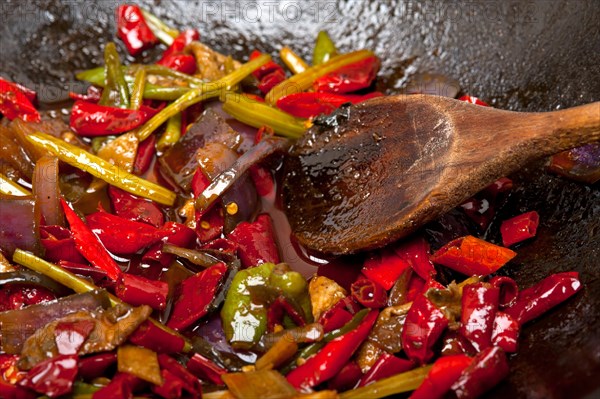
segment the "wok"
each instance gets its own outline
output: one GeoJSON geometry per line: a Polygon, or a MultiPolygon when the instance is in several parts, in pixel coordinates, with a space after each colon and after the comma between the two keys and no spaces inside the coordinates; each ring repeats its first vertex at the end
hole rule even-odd
{"type": "MultiPolygon", "coordinates": [[[[521,111],[548,111],[600,100],[600,8],[595,1],[552,1],[503,2],[477,1],[440,3],[346,1],[237,3],[233,2],[140,2],[177,27],[198,26],[204,41],[218,50],[242,59],[254,48],[275,54],[285,44],[309,60],[314,38],[319,29],[327,29],[342,51],[363,48],[373,49],[383,60],[380,82],[391,94],[400,91],[414,73],[438,72],[458,79],[463,92],[479,96],[496,107],[521,111]]],[[[600,251],[600,185],[587,186],[545,173],[541,161],[512,176],[518,187],[500,212],[499,220],[527,210],[538,210],[542,221],[537,239],[519,249],[519,254],[509,271],[524,288],[552,273],[571,270],[579,271],[584,284],[583,291],[558,308],[524,327],[519,352],[511,358],[511,376],[489,393],[488,397],[555,398],[597,397],[600,393],[600,251]]],[[[101,64],[103,44],[114,39],[114,12],[117,3],[112,1],[46,1],[25,2],[5,0],[1,6],[0,41],[0,74],[38,90],[43,102],[52,103],[66,99],[68,91],[77,89],[72,72],[101,64]]]]}

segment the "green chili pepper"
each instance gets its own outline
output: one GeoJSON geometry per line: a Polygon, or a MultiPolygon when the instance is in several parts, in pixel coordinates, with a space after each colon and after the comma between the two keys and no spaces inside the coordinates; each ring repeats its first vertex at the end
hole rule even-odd
{"type": "Polygon", "coordinates": [[[332,58],[337,55],[337,50],[334,43],[326,31],[320,31],[317,36],[315,45],[313,53],[313,58],[312,62],[313,66],[321,64],[328,61],[332,58]]]}
{"type": "Polygon", "coordinates": [[[104,54],[104,59],[106,66],[105,78],[106,82],[106,86],[99,104],[104,105],[110,105],[110,96],[113,89],[117,92],[119,99],[119,106],[123,108],[129,108],[129,90],[125,80],[120,58],[117,52],[116,46],[113,41],[106,44],[104,54]]]}
{"type": "Polygon", "coordinates": [[[145,69],[139,69],[135,74],[134,81],[131,90],[130,109],[138,110],[142,104],[146,83],[146,78],[147,74],[145,69]]]}
{"type": "Polygon", "coordinates": [[[256,294],[262,288],[277,295],[284,295],[299,304],[306,314],[310,314],[310,300],[308,293],[306,281],[300,273],[289,270],[286,265],[280,264],[266,263],[255,267],[239,271],[234,277],[224,303],[221,313],[223,327],[227,339],[235,348],[248,348],[256,344],[262,335],[266,332],[267,326],[268,299],[256,294]]]}
{"type": "Polygon", "coordinates": [[[158,151],[163,151],[174,144],[179,140],[181,132],[182,118],[181,112],[169,118],[165,131],[160,138],[157,143],[157,147],[158,151]]]}

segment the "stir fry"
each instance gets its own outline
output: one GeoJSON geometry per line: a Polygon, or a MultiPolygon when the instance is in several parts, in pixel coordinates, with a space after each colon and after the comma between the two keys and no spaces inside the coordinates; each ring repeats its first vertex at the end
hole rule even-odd
{"type": "MultiPolygon", "coordinates": [[[[312,60],[304,60],[289,47],[280,49],[280,63],[255,49],[245,61],[217,52],[201,41],[201,33],[194,29],[179,31],[136,5],[120,5],[117,10],[117,40],[104,47],[104,65],[75,75],[90,84],[86,93],[69,93],[73,101],[66,120],[37,110],[36,92],[0,77],[0,394],[1,398],[129,399],[134,397],[231,399],[340,398],[379,398],[406,392],[412,398],[440,398],[450,393],[459,398],[480,397],[509,375],[509,357],[517,351],[521,327],[575,295],[582,287],[577,271],[552,274],[530,287],[521,287],[504,271],[522,245],[535,238],[540,218],[534,209],[500,222],[501,246],[482,239],[484,231],[497,227],[492,220],[514,186],[510,178],[501,178],[456,209],[472,225],[470,232],[442,231],[436,243],[422,233],[352,259],[346,271],[328,274],[314,265],[325,261],[306,254],[292,242],[279,205],[280,166],[287,149],[315,122],[342,107],[386,94],[376,90],[380,59],[368,49],[342,53],[325,31],[317,35],[312,60]],[[152,64],[124,64],[117,50],[120,45],[133,57],[157,46],[163,46],[162,56],[152,64]]],[[[598,146],[592,145],[553,156],[548,169],[590,184],[600,179],[598,146]]],[[[489,106],[478,98],[466,95],[458,99],[480,106],[489,106]]]]}

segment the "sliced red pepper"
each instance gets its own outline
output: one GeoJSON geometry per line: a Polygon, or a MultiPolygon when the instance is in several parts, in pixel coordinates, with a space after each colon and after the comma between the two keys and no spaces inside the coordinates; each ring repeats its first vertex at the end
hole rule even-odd
{"type": "Polygon", "coordinates": [[[107,272],[107,276],[112,280],[117,280],[122,272],[116,263],[106,250],[96,235],[91,230],[68,205],[62,198],[61,203],[67,220],[71,229],[71,232],[76,245],[77,250],[93,265],[107,272]]]}
{"type": "Polygon", "coordinates": [[[156,154],[155,145],[156,147],[156,136],[153,134],[145,140],[139,143],[138,149],[132,170],[135,175],[143,175],[149,169],[156,154]]]}
{"type": "Polygon", "coordinates": [[[347,93],[356,91],[370,86],[375,78],[380,66],[380,62],[377,56],[373,56],[352,64],[343,67],[333,72],[316,79],[313,85],[314,89],[319,92],[347,93]]]}
{"type": "Polygon", "coordinates": [[[366,277],[382,286],[386,290],[391,289],[394,284],[402,274],[411,265],[391,249],[386,248],[374,253],[372,253],[366,260],[361,271],[366,277]]]}
{"type": "Polygon", "coordinates": [[[160,354],[158,357],[159,364],[161,368],[164,381],[163,386],[153,386],[152,391],[167,399],[181,397],[181,392],[184,391],[192,398],[200,399],[202,396],[202,388],[199,380],[176,360],[165,354],[160,354]]]}
{"type": "Polygon", "coordinates": [[[402,258],[409,263],[413,270],[422,278],[426,281],[437,275],[437,271],[435,269],[433,264],[429,258],[430,250],[429,245],[423,237],[419,237],[405,242],[394,248],[394,251],[402,258]]]}
{"type": "Polygon", "coordinates": [[[449,391],[451,387],[458,379],[466,368],[471,364],[472,360],[469,356],[463,355],[453,355],[451,356],[445,356],[440,358],[435,361],[426,378],[416,390],[411,394],[410,399],[441,399],[449,391]]]}
{"type": "Polygon", "coordinates": [[[424,292],[424,288],[427,282],[417,275],[418,274],[413,273],[410,278],[408,286],[407,295],[407,302],[412,302],[420,295],[424,292]]]}
{"type": "Polygon", "coordinates": [[[566,300],[580,290],[582,286],[577,272],[564,272],[551,275],[535,285],[520,292],[515,303],[503,311],[511,316],[521,325],[537,317],[566,300]]]}
{"type": "Polygon", "coordinates": [[[311,357],[304,363],[293,370],[286,377],[289,383],[298,390],[302,391],[306,391],[317,385],[330,379],[337,375],[358,348],[367,337],[377,318],[378,312],[372,309],[364,318],[355,329],[334,339],[325,345],[318,353],[311,357]]]}
{"type": "Polygon", "coordinates": [[[351,285],[351,294],[354,299],[367,308],[376,308],[376,309],[385,307],[387,303],[387,294],[384,288],[380,285],[366,278],[360,278],[351,285]]]}
{"type": "Polygon", "coordinates": [[[119,37],[124,43],[129,53],[134,56],[140,53],[140,52],[157,44],[158,40],[147,24],[143,15],[139,7],[134,5],[120,5],[117,9],[117,32],[119,37]]]}
{"type": "Polygon", "coordinates": [[[459,102],[460,101],[470,102],[469,103],[478,105],[483,106],[489,107],[489,105],[485,102],[476,97],[468,95],[464,95],[458,98],[459,102]]]}
{"type": "Polygon", "coordinates": [[[315,117],[321,114],[329,114],[338,108],[343,104],[348,103],[356,104],[371,98],[382,96],[379,92],[370,93],[365,95],[343,95],[325,92],[300,92],[281,97],[277,102],[277,107],[286,112],[294,116],[301,118],[310,118],[315,117]]]}
{"type": "Polygon", "coordinates": [[[211,181],[204,173],[199,167],[195,172],[192,178],[191,183],[191,188],[195,198],[202,194],[203,191],[210,185],[211,181]]]}
{"type": "Polygon", "coordinates": [[[76,263],[85,263],[85,258],[77,251],[75,242],[69,230],[61,226],[54,226],[42,225],[40,228],[40,232],[41,242],[45,249],[45,259],[51,262],[57,263],[60,261],[68,261],[76,263]]]}
{"type": "Polygon", "coordinates": [[[102,89],[92,85],[87,88],[86,94],[82,94],[73,92],[69,92],[69,97],[74,101],[79,100],[92,103],[97,103],[100,101],[102,93],[102,89]]]}
{"type": "Polygon", "coordinates": [[[340,328],[348,323],[361,308],[352,297],[346,297],[339,301],[333,306],[321,315],[318,322],[322,325],[325,333],[340,328]]]}
{"type": "Polygon", "coordinates": [[[267,168],[260,165],[252,165],[249,170],[250,175],[256,188],[257,193],[262,197],[268,196],[269,194],[274,193],[275,183],[271,171],[267,168]]]}
{"type": "Polygon", "coordinates": [[[78,373],[78,377],[86,381],[90,381],[96,378],[104,376],[108,368],[117,362],[117,355],[113,352],[106,352],[85,357],[80,359],[78,365],[79,368],[78,373]]]}
{"type": "Polygon", "coordinates": [[[360,381],[359,387],[365,386],[376,381],[399,374],[414,368],[415,363],[409,360],[399,358],[384,351],[369,370],[360,381]]]}
{"type": "Polygon", "coordinates": [[[196,71],[197,66],[196,61],[193,55],[189,54],[174,54],[162,60],[161,64],[173,70],[186,74],[193,75],[196,71]]]}
{"type": "Polygon", "coordinates": [[[90,229],[97,235],[104,246],[111,252],[117,254],[133,254],[159,241],[165,236],[164,233],[150,224],[133,221],[101,210],[87,216],[87,222],[90,229]]]}
{"type": "Polygon", "coordinates": [[[285,80],[286,76],[282,68],[278,70],[274,71],[263,77],[260,81],[258,85],[258,89],[264,94],[266,94],[274,87],[285,80]]]}
{"type": "Polygon", "coordinates": [[[16,385],[10,384],[0,379],[0,397],[4,399],[36,399],[39,395],[30,390],[20,386],[16,385]]]}
{"type": "Polygon", "coordinates": [[[216,385],[225,385],[221,378],[222,375],[227,373],[227,370],[217,365],[213,362],[196,352],[189,360],[186,366],[189,371],[198,377],[204,380],[207,380],[216,385]]]}
{"type": "Polygon", "coordinates": [[[34,366],[23,379],[19,381],[19,385],[30,389],[53,398],[70,393],[78,370],[78,355],[59,355],[43,361],[34,366]]]}
{"type": "Polygon", "coordinates": [[[165,51],[161,59],[156,63],[177,71],[188,74],[194,74],[197,68],[196,61],[193,55],[184,53],[185,47],[193,41],[198,40],[200,36],[198,31],[194,29],[187,29],[182,32],[165,51]]]}
{"type": "Polygon", "coordinates": [[[117,372],[108,385],[95,392],[92,396],[92,399],[131,399],[133,396],[133,392],[138,390],[145,385],[145,382],[137,377],[124,372],[117,372]]]}
{"type": "Polygon", "coordinates": [[[402,346],[407,356],[412,360],[419,364],[424,364],[434,356],[433,347],[448,325],[449,322],[442,311],[435,306],[432,302],[423,295],[419,295],[414,301],[407,314],[401,335],[402,346]]]}
{"type": "Polygon", "coordinates": [[[32,103],[31,96],[32,92],[35,96],[35,92],[16,84],[0,78],[0,113],[10,120],[17,118],[19,118],[26,122],[40,122],[40,115],[32,103]]]}
{"type": "Polygon", "coordinates": [[[307,325],[303,315],[283,296],[278,296],[270,305],[267,314],[267,331],[274,332],[276,325],[282,325],[283,317],[287,314],[297,327],[307,325]]]}
{"type": "Polygon", "coordinates": [[[202,245],[201,249],[207,249],[219,251],[223,253],[227,253],[229,254],[236,255],[238,250],[238,245],[232,241],[224,238],[219,238],[203,245],[202,245]]]}
{"type": "Polygon", "coordinates": [[[167,326],[176,330],[180,330],[186,328],[205,315],[208,311],[210,305],[215,297],[228,269],[224,263],[220,262],[188,278],[182,282],[179,288],[179,293],[173,305],[172,313],[167,323],[167,326]]]}
{"type": "Polygon", "coordinates": [[[134,221],[147,223],[159,229],[164,223],[164,215],[158,205],[151,201],[138,197],[113,186],[108,186],[108,193],[114,213],[120,217],[134,221]]]}
{"type": "Polygon", "coordinates": [[[328,389],[337,391],[342,392],[355,388],[363,376],[362,370],[358,364],[354,361],[350,361],[345,365],[335,377],[328,381],[327,385],[328,389]]]}
{"type": "Polygon", "coordinates": [[[183,337],[168,332],[149,321],[144,321],[129,338],[129,341],[136,345],[150,349],[158,353],[177,353],[183,350],[185,343],[183,337]]]}
{"type": "Polygon", "coordinates": [[[495,211],[501,194],[505,193],[511,190],[513,186],[513,182],[506,177],[499,179],[471,198],[464,202],[461,207],[466,214],[477,224],[478,224],[482,231],[486,230],[493,219],[495,215],[495,211]]]}
{"type": "Polygon", "coordinates": [[[451,356],[460,354],[464,354],[470,356],[474,356],[477,352],[469,341],[456,330],[447,330],[444,334],[442,338],[442,343],[441,356],[451,356]]]}
{"type": "Polygon", "coordinates": [[[516,302],[518,296],[519,290],[517,283],[512,278],[505,276],[495,276],[489,280],[490,284],[496,287],[500,290],[500,299],[499,304],[500,308],[504,308],[510,306],[516,302]]]}
{"type": "Polygon", "coordinates": [[[55,340],[59,355],[76,355],[81,347],[85,342],[95,327],[95,323],[91,320],[81,319],[83,320],[69,321],[70,322],[63,321],[59,322],[54,329],[55,340]]]}
{"type": "Polygon", "coordinates": [[[165,65],[160,62],[162,61],[170,56],[181,53],[183,53],[185,49],[191,42],[199,40],[200,36],[198,30],[194,29],[185,29],[174,39],[172,44],[165,50],[161,58],[157,63],[163,65],[165,65]]]}
{"type": "Polygon", "coordinates": [[[513,353],[517,351],[518,345],[518,338],[520,330],[520,324],[511,316],[503,312],[497,312],[494,320],[492,338],[491,336],[492,344],[501,348],[508,353],[513,353]]]}
{"type": "Polygon", "coordinates": [[[504,246],[507,247],[533,237],[536,235],[537,229],[539,222],[539,216],[536,211],[532,211],[514,217],[510,219],[503,221],[500,229],[504,246]]]}
{"type": "Polygon", "coordinates": [[[202,244],[220,237],[223,233],[224,220],[223,211],[221,207],[214,206],[204,213],[196,212],[196,235],[202,244]]]}
{"type": "Polygon", "coordinates": [[[169,291],[169,287],[167,283],[159,280],[153,280],[140,276],[127,273],[122,273],[117,283],[115,290],[115,295],[124,301],[134,306],[147,305],[156,310],[165,310],[167,298],[169,291]]]}
{"type": "MultiPolygon", "coordinates": [[[[266,63],[266,64],[255,70],[252,74],[259,80],[263,79],[267,75],[275,71],[284,69],[282,67],[271,60],[266,63]]],[[[255,49],[250,55],[249,59],[252,60],[260,57],[263,53],[255,49]]]]}
{"type": "Polygon", "coordinates": [[[493,346],[476,355],[462,373],[458,380],[450,387],[458,399],[475,398],[480,396],[496,385],[507,376],[509,372],[509,368],[505,353],[501,348],[493,346]]]}
{"type": "Polygon", "coordinates": [[[140,126],[152,117],[157,112],[149,107],[143,106],[138,110],[125,109],[121,108],[100,105],[82,101],[76,101],[71,108],[70,126],[78,135],[90,137],[114,135],[130,131],[140,126]]]}
{"type": "Polygon", "coordinates": [[[256,266],[265,263],[280,263],[280,259],[277,246],[275,242],[273,229],[271,219],[268,214],[260,214],[253,223],[245,222],[240,223],[229,235],[228,238],[239,245],[239,249],[238,253],[243,267],[247,268],[256,266]]]}
{"type": "Polygon", "coordinates": [[[499,302],[500,289],[488,283],[481,282],[467,285],[463,288],[461,322],[460,333],[469,340],[475,349],[479,352],[491,346],[491,339],[493,330],[493,326],[499,302]]]}
{"type": "Polygon", "coordinates": [[[431,260],[435,263],[443,265],[463,274],[470,276],[475,275],[487,275],[493,273],[503,266],[509,261],[516,256],[515,252],[509,249],[498,246],[472,236],[465,236],[454,240],[446,244],[432,255],[431,260]]]}
{"type": "MultiPolygon", "coordinates": [[[[180,223],[169,221],[167,221],[160,230],[163,232],[167,243],[181,247],[188,247],[195,241],[196,235],[195,231],[180,223]]],[[[145,261],[158,261],[161,265],[166,266],[174,259],[174,255],[165,253],[162,252],[162,243],[158,243],[150,247],[147,252],[143,255],[142,259],[145,261]]]]}
{"type": "Polygon", "coordinates": [[[8,310],[15,310],[22,309],[28,306],[40,303],[52,301],[56,299],[56,295],[44,287],[38,286],[33,286],[26,284],[10,284],[10,286],[4,287],[0,290],[0,312],[8,310]]]}

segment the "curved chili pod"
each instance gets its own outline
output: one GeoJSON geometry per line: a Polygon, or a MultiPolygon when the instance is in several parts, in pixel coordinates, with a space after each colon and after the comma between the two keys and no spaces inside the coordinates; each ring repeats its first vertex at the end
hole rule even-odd
{"type": "Polygon", "coordinates": [[[511,218],[502,222],[500,229],[504,246],[507,247],[528,239],[534,237],[536,234],[539,221],[539,214],[535,211],[531,211],[511,218]]]}
{"type": "Polygon", "coordinates": [[[152,109],[148,107],[143,107],[139,110],[133,110],[107,106],[81,101],[76,101],[73,105],[71,111],[70,126],[75,132],[81,136],[91,137],[113,135],[130,131],[140,126],[152,117],[156,112],[152,109]]]}
{"type": "Polygon", "coordinates": [[[488,283],[477,283],[468,285],[463,288],[461,322],[460,333],[471,342],[473,346],[478,352],[490,347],[493,329],[493,325],[498,307],[500,291],[498,288],[488,283]]]}
{"type": "Polygon", "coordinates": [[[137,5],[120,5],[117,9],[117,31],[118,35],[124,43],[129,53],[134,56],[138,54],[142,51],[157,44],[158,40],[147,24],[141,10],[137,5]]]}
{"type": "Polygon", "coordinates": [[[517,300],[519,289],[516,281],[509,277],[505,276],[495,276],[489,280],[489,283],[496,287],[500,290],[500,295],[499,306],[503,308],[511,306],[517,300]]]}
{"type": "Polygon", "coordinates": [[[240,223],[229,235],[228,238],[239,245],[238,254],[244,268],[252,267],[265,263],[279,263],[280,261],[278,249],[275,242],[273,229],[271,219],[268,214],[260,214],[253,223],[245,222],[240,223]]]}
{"type": "Polygon", "coordinates": [[[435,399],[442,398],[461,375],[466,368],[471,364],[472,358],[466,355],[458,354],[460,355],[443,356],[435,361],[426,378],[416,390],[411,394],[410,399],[435,399]]]}
{"type": "Polygon", "coordinates": [[[511,316],[503,312],[497,312],[494,320],[492,337],[491,338],[493,345],[501,347],[505,352],[512,353],[516,352],[518,347],[518,338],[520,330],[520,324],[511,316]]]}
{"type": "Polygon", "coordinates": [[[359,387],[365,386],[378,380],[402,373],[415,367],[415,363],[409,360],[399,358],[384,351],[373,365],[360,381],[359,387]]]}
{"type": "Polygon", "coordinates": [[[366,277],[382,286],[386,291],[392,288],[398,279],[410,265],[405,259],[400,256],[394,251],[390,249],[383,249],[370,255],[365,261],[361,271],[366,277]]]}
{"type": "Polygon", "coordinates": [[[158,353],[175,353],[180,352],[184,349],[185,342],[182,336],[170,333],[159,327],[154,323],[146,321],[137,328],[137,330],[129,337],[129,341],[134,344],[140,346],[150,349],[158,353]]]}
{"type": "Polygon", "coordinates": [[[122,273],[115,288],[115,295],[129,304],[134,306],[147,305],[156,310],[165,310],[169,288],[167,283],[159,280],[153,280],[140,276],[127,273],[122,273]]]}
{"type": "Polygon", "coordinates": [[[347,93],[369,87],[372,83],[376,76],[380,66],[380,62],[377,56],[372,56],[359,61],[342,67],[328,74],[316,79],[313,85],[314,89],[319,92],[347,93]]]}
{"type": "Polygon", "coordinates": [[[78,355],[60,355],[39,363],[31,369],[23,379],[19,381],[19,385],[33,390],[39,393],[53,397],[57,397],[71,392],[74,381],[78,371],[78,355]]]}
{"type": "Polygon", "coordinates": [[[378,284],[366,278],[360,278],[351,285],[351,294],[359,303],[368,308],[382,308],[386,306],[387,302],[387,294],[384,288],[378,284]]]}
{"type": "Polygon", "coordinates": [[[462,373],[458,380],[450,387],[458,399],[476,398],[486,392],[493,387],[507,376],[509,372],[509,368],[505,353],[501,348],[493,346],[476,355],[462,373]]]}

